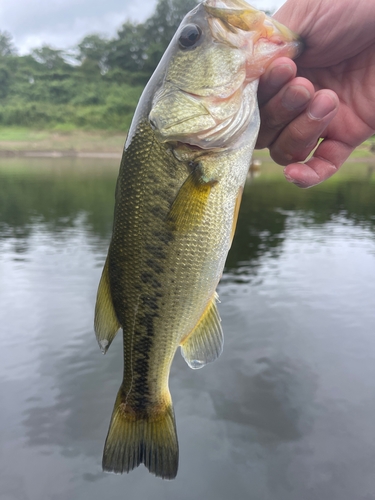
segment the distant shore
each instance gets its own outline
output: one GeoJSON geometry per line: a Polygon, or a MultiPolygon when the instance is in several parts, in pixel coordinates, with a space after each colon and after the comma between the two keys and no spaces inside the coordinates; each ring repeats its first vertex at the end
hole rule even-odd
{"type": "Polygon", "coordinates": [[[90,131],[78,129],[72,130],[36,130],[18,127],[10,127],[6,128],[0,128],[0,157],[24,156],[29,157],[93,157],[114,158],[121,157],[127,133],[123,131],[95,130],[90,131]]]}
{"type": "MultiPolygon", "coordinates": [[[[0,158],[20,157],[31,158],[79,158],[111,159],[120,160],[122,156],[122,152],[83,151],[74,151],[64,150],[58,151],[54,150],[52,151],[24,150],[0,150],[0,158]]],[[[351,156],[347,159],[345,163],[356,163],[360,162],[365,163],[375,163],[375,153],[368,156],[357,155],[355,150],[351,156]]],[[[264,161],[273,161],[268,152],[268,150],[255,150],[253,157],[253,160],[264,161]]]]}
{"type": "Polygon", "coordinates": [[[60,150],[50,150],[52,151],[44,150],[39,151],[37,150],[4,150],[0,149],[0,158],[9,157],[34,157],[57,158],[67,157],[86,158],[107,158],[120,159],[122,154],[121,152],[84,151],[60,150]]]}
{"type": "MultiPolygon", "coordinates": [[[[36,157],[59,158],[63,157],[117,159],[121,158],[127,132],[102,130],[89,131],[85,130],[36,130],[18,127],[10,127],[8,128],[0,128],[0,158],[11,157],[36,157]]],[[[375,141],[373,137],[357,148],[347,161],[352,162],[375,162],[375,141]]],[[[254,156],[264,161],[270,160],[268,149],[254,151],[254,156]]]]}

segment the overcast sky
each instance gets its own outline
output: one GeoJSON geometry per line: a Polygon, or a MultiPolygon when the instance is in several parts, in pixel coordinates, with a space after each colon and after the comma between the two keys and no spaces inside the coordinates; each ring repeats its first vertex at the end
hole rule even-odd
{"type": "MultiPolygon", "coordinates": [[[[45,43],[55,48],[67,49],[73,47],[87,34],[98,33],[111,37],[126,19],[134,21],[144,21],[154,10],[157,0],[0,0],[0,31],[8,31],[13,37],[14,42],[20,54],[28,53],[31,48],[39,47],[45,43]]],[[[256,7],[262,9],[275,9],[284,3],[284,0],[257,0],[250,3],[256,7]]]]}

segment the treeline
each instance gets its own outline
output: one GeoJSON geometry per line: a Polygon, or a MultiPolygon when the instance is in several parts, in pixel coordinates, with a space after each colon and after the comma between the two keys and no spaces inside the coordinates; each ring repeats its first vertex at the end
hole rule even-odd
{"type": "Polygon", "coordinates": [[[67,129],[76,127],[127,130],[142,90],[156,67],[168,44],[185,14],[197,4],[197,0],[158,0],[155,12],[143,23],[133,23],[126,20],[112,40],[96,34],[87,35],[73,50],[65,51],[45,46],[32,50],[29,55],[19,56],[13,44],[11,34],[0,31],[0,126],[10,126],[15,125],[42,128],[58,127],[67,129]]]}

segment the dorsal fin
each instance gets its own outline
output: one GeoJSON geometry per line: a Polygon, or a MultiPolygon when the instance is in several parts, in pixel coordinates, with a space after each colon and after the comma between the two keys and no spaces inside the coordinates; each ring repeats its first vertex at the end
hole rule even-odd
{"type": "Polygon", "coordinates": [[[218,297],[216,291],[214,296],[195,328],[181,345],[182,355],[189,366],[194,369],[198,369],[215,360],[222,352],[224,342],[220,316],[216,304],[218,297]]]}
{"type": "Polygon", "coordinates": [[[102,351],[105,354],[121,326],[118,320],[113,306],[108,271],[108,257],[107,257],[102,274],[98,289],[95,310],[95,317],[94,324],[97,340],[102,351]]]}

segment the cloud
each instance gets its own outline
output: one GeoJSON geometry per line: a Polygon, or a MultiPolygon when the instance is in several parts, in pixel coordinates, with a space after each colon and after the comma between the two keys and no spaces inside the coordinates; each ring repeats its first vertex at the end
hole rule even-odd
{"type": "Polygon", "coordinates": [[[157,0],[142,0],[142,2],[130,0],[15,0],[11,2],[3,2],[0,8],[0,30],[10,32],[14,39],[14,43],[22,54],[27,53],[32,48],[47,44],[59,48],[69,48],[77,44],[87,33],[98,33],[109,36],[113,36],[117,30],[126,19],[130,19],[134,21],[143,21],[153,12],[157,0]]]}
{"type": "MultiPolygon", "coordinates": [[[[48,44],[55,48],[69,49],[73,47],[88,34],[97,33],[112,37],[116,31],[126,19],[141,22],[151,15],[155,8],[157,0],[15,0],[0,2],[0,30],[10,32],[14,39],[15,44],[21,54],[27,53],[33,48],[48,44]]],[[[254,0],[253,5],[261,9],[270,9],[278,7],[282,4],[284,0],[254,0]]]]}

